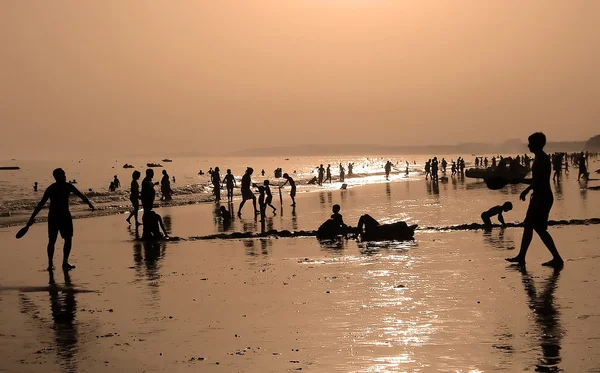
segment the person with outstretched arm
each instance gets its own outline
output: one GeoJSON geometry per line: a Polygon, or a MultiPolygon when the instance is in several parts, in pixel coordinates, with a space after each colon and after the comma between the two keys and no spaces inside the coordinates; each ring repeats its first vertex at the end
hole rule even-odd
{"type": "Polygon", "coordinates": [[[542,132],[537,132],[528,137],[528,147],[535,154],[535,158],[532,168],[532,178],[523,180],[522,182],[530,185],[520,194],[520,200],[525,201],[529,192],[533,191],[524,222],[524,230],[520,250],[518,255],[512,258],[505,258],[509,262],[525,266],[525,258],[535,230],[544,244],[553,256],[552,260],[544,263],[542,265],[558,268],[562,267],[564,262],[559,253],[551,236],[547,230],[549,215],[553,202],[553,196],[550,184],[550,180],[552,171],[550,158],[543,150],[546,143],[546,137],[542,132]]]}
{"type": "Polygon", "coordinates": [[[64,240],[63,255],[63,261],[62,266],[63,270],[69,270],[76,267],[68,263],[72,245],[73,227],[72,218],[69,209],[69,198],[70,194],[74,194],[87,204],[93,212],[95,208],[88,198],[79,191],[73,184],[67,183],[66,175],[63,169],[58,168],[53,171],[53,175],[56,181],[46,189],[42,198],[34,210],[26,226],[33,225],[37,215],[45,205],[48,200],[50,200],[48,219],[48,234],[49,240],[47,248],[48,260],[48,269],[50,272],[53,268],[53,260],[55,245],[59,232],[64,240]]]}
{"type": "Polygon", "coordinates": [[[289,183],[291,187],[290,194],[290,196],[292,200],[292,205],[290,206],[295,207],[296,205],[295,201],[296,189],[296,185],[294,180],[286,173],[284,173],[283,176],[286,180],[279,188],[282,189],[285,185],[289,183]]]}

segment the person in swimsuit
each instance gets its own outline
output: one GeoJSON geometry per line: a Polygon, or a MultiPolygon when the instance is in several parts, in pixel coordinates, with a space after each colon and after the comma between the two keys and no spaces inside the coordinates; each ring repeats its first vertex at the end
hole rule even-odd
{"type": "Polygon", "coordinates": [[[234,177],[231,172],[231,169],[227,169],[227,172],[225,176],[222,181],[223,182],[221,183],[226,185],[227,195],[228,201],[231,201],[233,198],[233,190],[236,185],[236,182],[234,177]]]}
{"type": "Polygon", "coordinates": [[[140,197],[138,180],[141,176],[140,172],[136,170],[132,174],[132,179],[130,191],[130,200],[133,206],[133,209],[130,214],[128,218],[126,219],[127,223],[131,224],[131,218],[134,217],[135,221],[136,227],[140,225],[138,219],[139,201],[140,197]]]}
{"type": "Polygon", "coordinates": [[[290,206],[295,207],[296,205],[295,201],[296,189],[296,185],[294,180],[286,173],[284,173],[283,176],[286,180],[280,187],[280,189],[284,187],[288,182],[291,185],[290,196],[292,200],[292,205],[290,206]]]}
{"type": "Polygon", "coordinates": [[[62,266],[63,270],[69,270],[76,267],[68,263],[72,245],[73,227],[72,218],[69,209],[69,198],[70,194],[74,194],[87,204],[93,212],[95,209],[93,205],[86,196],[81,193],[76,187],[67,182],[66,175],[63,169],[58,168],[53,171],[53,175],[56,181],[46,189],[42,198],[34,210],[26,226],[33,226],[36,217],[49,199],[50,203],[48,218],[48,234],[49,240],[47,248],[48,262],[48,269],[50,272],[53,268],[53,258],[55,245],[59,232],[64,240],[63,255],[63,261],[62,266]]]}

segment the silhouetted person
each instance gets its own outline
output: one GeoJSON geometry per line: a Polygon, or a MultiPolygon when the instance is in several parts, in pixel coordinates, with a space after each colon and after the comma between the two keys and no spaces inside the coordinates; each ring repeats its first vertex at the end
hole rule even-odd
{"type": "Polygon", "coordinates": [[[241,216],[241,211],[246,201],[252,199],[255,215],[261,213],[257,208],[257,203],[256,198],[254,194],[251,189],[252,182],[251,181],[251,176],[253,172],[252,168],[248,167],[246,171],[241,180],[241,187],[242,201],[239,207],[238,212],[238,216],[242,217],[241,216]]]}
{"type": "Polygon", "coordinates": [[[511,202],[506,202],[502,205],[498,205],[493,207],[486,211],[481,214],[481,218],[483,222],[486,229],[491,229],[492,225],[491,218],[497,216],[500,223],[501,223],[502,227],[506,226],[502,213],[512,210],[513,206],[511,202]]]}
{"type": "Polygon", "coordinates": [[[406,166],[405,175],[408,176],[409,174],[409,161],[406,161],[406,166]]]}
{"type": "Polygon", "coordinates": [[[144,226],[143,231],[143,235],[148,236],[153,234],[149,231],[151,222],[146,222],[147,219],[151,219],[150,213],[153,208],[155,197],[155,193],[153,180],[154,172],[151,168],[146,170],[146,177],[143,179],[141,187],[141,198],[142,206],[144,211],[143,214],[142,219],[144,226]]]}
{"type": "Polygon", "coordinates": [[[161,200],[168,201],[172,199],[172,195],[171,197],[172,191],[170,185],[170,179],[168,174],[166,170],[162,170],[161,187],[161,200]]]}
{"type": "Polygon", "coordinates": [[[116,189],[113,181],[111,181],[109,185],[109,188],[108,188],[110,192],[115,192],[116,189]]]}
{"type": "Polygon", "coordinates": [[[368,214],[363,214],[365,215],[360,216],[357,226],[358,233],[368,235],[372,235],[376,236],[380,234],[386,234],[392,232],[396,232],[400,230],[408,228],[407,224],[402,221],[382,225],[378,221],[368,214]]]}
{"type": "MultiPolygon", "coordinates": [[[[121,184],[119,179],[118,179],[117,175],[114,175],[114,179],[113,181],[115,189],[116,189],[120,188],[121,184]]],[[[74,182],[75,184],[75,179],[74,182]]]]}
{"type": "Polygon", "coordinates": [[[446,171],[447,165],[447,161],[444,159],[446,158],[442,158],[441,164],[442,170],[442,171],[445,175],[446,171]]]}
{"type": "Polygon", "coordinates": [[[492,168],[496,168],[497,163],[496,162],[496,157],[492,157],[492,162],[491,166],[492,168]]]}
{"type": "Polygon", "coordinates": [[[175,183],[176,181],[176,180],[175,176],[172,176],[172,182],[175,183]]]}
{"type": "Polygon", "coordinates": [[[487,168],[488,166],[488,159],[486,156],[483,161],[484,163],[484,167],[487,168]]]}
{"type": "Polygon", "coordinates": [[[63,261],[62,266],[66,271],[76,267],[69,264],[68,261],[72,246],[73,226],[72,218],[69,209],[69,195],[73,194],[79,197],[83,201],[94,211],[94,207],[87,197],[80,192],[76,187],[66,182],[66,173],[59,167],[52,172],[56,182],[52,184],[46,189],[42,198],[34,210],[26,226],[33,226],[36,217],[49,199],[50,205],[48,215],[48,234],[49,240],[47,248],[48,260],[48,270],[52,270],[53,266],[53,258],[55,245],[59,232],[64,240],[63,255],[63,261]]]}
{"type": "Polygon", "coordinates": [[[586,160],[586,156],[585,155],[582,151],[578,159],[578,168],[579,166],[578,179],[577,178],[578,182],[583,175],[585,181],[588,177],[586,160]]]}
{"type": "Polygon", "coordinates": [[[328,181],[331,183],[332,181],[332,177],[331,173],[330,164],[327,165],[326,171],[325,182],[328,181]]]}
{"type": "Polygon", "coordinates": [[[145,214],[144,225],[144,233],[141,239],[148,240],[158,240],[168,236],[167,232],[163,223],[162,217],[154,211],[151,211],[145,214]]]}
{"type": "Polygon", "coordinates": [[[231,221],[231,213],[224,207],[226,206],[220,206],[219,211],[220,209],[220,216],[222,220],[224,227],[228,227],[230,225],[231,221]]]}
{"type": "Polygon", "coordinates": [[[426,180],[428,180],[428,176],[431,175],[431,159],[429,159],[425,164],[424,171],[425,169],[425,176],[426,180]]]}
{"type": "Polygon", "coordinates": [[[136,227],[140,225],[138,219],[139,201],[140,197],[139,186],[138,181],[141,176],[140,172],[136,170],[132,174],[132,180],[130,190],[130,200],[132,204],[133,208],[129,216],[126,220],[130,225],[131,223],[130,219],[134,216],[136,227]]]}
{"type": "Polygon", "coordinates": [[[353,169],[354,163],[349,163],[348,166],[348,176],[353,176],[353,169]]]}
{"type": "Polygon", "coordinates": [[[33,186],[34,192],[36,192],[38,191],[38,182],[34,182],[34,188],[33,186]]]}
{"type": "Polygon", "coordinates": [[[434,157],[431,164],[431,178],[433,181],[437,181],[438,179],[438,164],[437,157],[434,157]]]}
{"type": "Polygon", "coordinates": [[[261,218],[260,222],[264,221],[266,212],[266,206],[265,197],[266,199],[265,192],[265,187],[263,186],[259,186],[258,189],[259,194],[258,201],[260,214],[261,218]]]}
{"type": "Polygon", "coordinates": [[[264,176],[265,174],[265,172],[263,168],[261,171],[261,176],[264,176]]]}
{"type": "Polygon", "coordinates": [[[270,206],[273,210],[273,213],[277,212],[276,211],[276,209],[272,204],[273,197],[271,192],[269,180],[264,180],[263,185],[264,185],[266,198],[265,202],[266,206],[270,206]]]}
{"type": "Polygon", "coordinates": [[[323,166],[323,164],[322,163],[318,169],[318,185],[322,186],[324,178],[324,174],[325,170],[323,166]]]}
{"type": "Polygon", "coordinates": [[[553,259],[542,264],[546,266],[561,267],[564,263],[559,253],[551,236],[547,230],[549,215],[553,202],[553,197],[550,185],[551,166],[549,157],[543,150],[546,143],[546,137],[542,132],[537,132],[528,137],[528,148],[535,154],[535,158],[532,168],[532,179],[524,179],[523,183],[530,184],[521,194],[520,199],[524,201],[530,191],[533,191],[524,222],[524,231],[519,254],[515,257],[506,259],[507,261],[523,265],[525,262],[526,254],[532,239],[534,229],[552,255],[553,259]]]}
{"type": "Polygon", "coordinates": [[[385,179],[388,180],[389,180],[389,175],[391,171],[392,163],[388,160],[385,165],[384,167],[385,173],[385,179]]]}
{"type": "Polygon", "coordinates": [[[455,161],[452,160],[451,165],[451,177],[455,176],[456,174],[456,165],[455,161]]]}
{"type": "Polygon", "coordinates": [[[227,172],[225,176],[222,181],[226,186],[228,200],[231,201],[233,198],[233,190],[236,185],[236,182],[234,177],[231,172],[231,169],[227,169],[227,172]]]}
{"type": "Polygon", "coordinates": [[[321,239],[328,239],[333,238],[339,235],[343,235],[346,236],[348,229],[347,225],[344,223],[342,215],[339,213],[340,209],[340,205],[336,204],[332,208],[333,213],[329,219],[319,226],[317,233],[317,237],[321,239]]]}
{"type": "Polygon", "coordinates": [[[290,196],[292,200],[292,205],[290,206],[295,207],[296,205],[295,201],[296,189],[296,185],[294,180],[286,173],[284,173],[283,176],[286,180],[279,188],[283,188],[287,183],[289,183],[291,188],[290,192],[290,196]]]}
{"type": "Polygon", "coordinates": [[[340,182],[344,182],[345,180],[345,170],[341,163],[339,164],[339,168],[340,182]]]}
{"type": "Polygon", "coordinates": [[[220,172],[219,167],[215,167],[211,174],[211,180],[214,188],[215,202],[219,202],[221,198],[220,197],[220,190],[221,180],[219,172],[220,172]]]}

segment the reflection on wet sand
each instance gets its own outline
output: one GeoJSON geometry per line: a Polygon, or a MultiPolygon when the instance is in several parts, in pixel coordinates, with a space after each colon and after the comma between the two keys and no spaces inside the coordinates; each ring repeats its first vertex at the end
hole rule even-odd
{"type": "Polygon", "coordinates": [[[18,289],[20,293],[20,297],[21,313],[29,315],[33,321],[40,323],[39,331],[43,332],[47,331],[48,326],[44,318],[40,313],[36,304],[27,294],[47,291],[49,295],[51,318],[52,316],[52,325],[49,326],[53,333],[53,340],[52,347],[45,348],[36,353],[42,353],[45,351],[55,350],[59,364],[64,372],[78,372],[78,367],[77,362],[78,358],[78,354],[81,348],[80,343],[78,322],[76,318],[77,310],[76,294],[80,293],[93,292],[87,290],[79,289],[73,285],[70,275],[68,271],[63,271],[64,281],[64,286],[58,285],[55,280],[54,271],[48,271],[48,286],[42,287],[28,287],[18,289]]]}
{"type": "Polygon", "coordinates": [[[544,281],[542,291],[538,293],[533,279],[524,266],[518,268],[522,277],[522,281],[526,293],[528,297],[528,306],[534,313],[534,318],[537,329],[535,335],[538,335],[538,342],[540,343],[542,354],[535,368],[536,371],[551,372],[556,372],[561,371],[559,364],[561,361],[560,352],[563,333],[559,318],[560,314],[555,306],[554,299],[554,295],[561,269],[554,269],[552,275],[544,281]]]}
{"type": "Polygon", "coordinates": [[[503,250],[511,250],[515,248],[515,243],[512,234],[508,233],[507,232],[506,228],[501,227],[497,229],[483,230],[484,242],[491,247],[503,250]]]}

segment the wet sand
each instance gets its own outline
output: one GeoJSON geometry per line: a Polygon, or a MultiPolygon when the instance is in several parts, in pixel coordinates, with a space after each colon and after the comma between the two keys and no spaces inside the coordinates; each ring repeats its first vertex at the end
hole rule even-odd
{"type": "MultiPolygon", "coordinates": [[[[0,229],[0,245],[6,250],[0,265],[0,348],[3,360],[0,372],[68,372],[123,371],[284,372],[288,371],[355,372],[418,371],[424,372],[553,371],[582,372],[600,370],[598,329],[600,288],[596,273],[600,267],[598,226],[562,226],[550,230],[567,264],[560,273],[539,265],[550,256],[536,236],[528,254],[527,272],[509,266],[503,259],[516,253],[523,230],[516,228],[491,231],[418,231],[413,242],[367,245],[351,241],[322,245],[313,238],[191,241],[170,242],[152,245],[137,242],[120,215],[76,220],[72,262],[78,266],[66,278],[60,270],[54,272],[56,285],[48,285],[49,275],[45,268],[46,224],[35,225],[22,240],[13,239],[18,227],[0,229]]],[[[406,194],[406,185],[371,186],[342,192],[301,194],[294,216],[288,206],[277,216],[267,219],[267,225],[276,229],[313,229],[330,214],[332,203],[342,203],[344,218],[352,225],[365,210],[377,217],[402,218],[424,225],[467,223],[465,214],[447,209],[455,206],[442,195],[430,195],[421,181],[411,184],[411,199],[431,198],[430,211],[418,215],[406,194]]],[[[213,234],[223,229],[213,217],[214,204],[158,209],[172,235],[186,237],[213,234]]],[[[554,218],[592,217],[600,214],[594,202],[578,213],[562,210],[558,199],[554,218]]],[[[260,224],[250,217],[251,207],[244,208],[248,219],[235,219],[230,230],[251,231],[260,229],[260,224]]],[[[507,216],[507,221],[523,220],[525,202],[507,216]]],[[[490,193],[490,205],[508,196],[490,193]]],[[[56,263],[60,263],[62,252],[57,246],[56,263]]]]}

